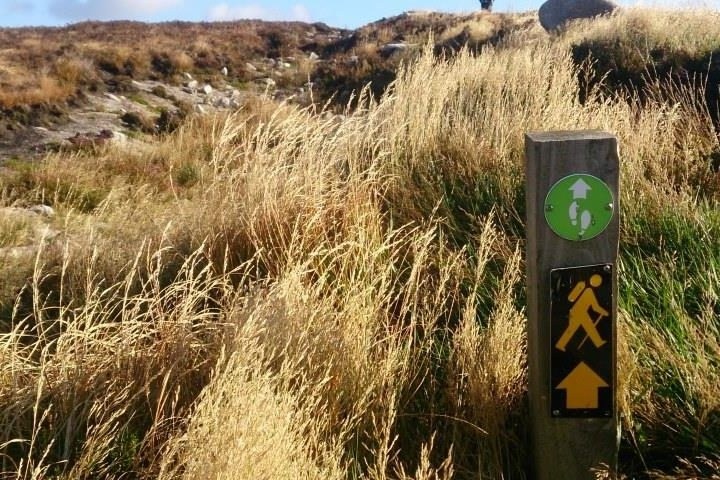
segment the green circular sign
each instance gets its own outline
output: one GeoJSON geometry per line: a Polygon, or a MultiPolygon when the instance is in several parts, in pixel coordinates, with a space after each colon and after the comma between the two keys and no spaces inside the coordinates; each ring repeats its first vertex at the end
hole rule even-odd
{"type": "Polygon", "coordinates": [[[544,208],[546,221],[554,233],[565,239],[573,241],[584,241],[595,237],[606,229],[613,217],[615,205],[613,195],[607,184],[597,177],[586,174],[573,174],[561,179],[553,185],[546,196],[544,208]]]}

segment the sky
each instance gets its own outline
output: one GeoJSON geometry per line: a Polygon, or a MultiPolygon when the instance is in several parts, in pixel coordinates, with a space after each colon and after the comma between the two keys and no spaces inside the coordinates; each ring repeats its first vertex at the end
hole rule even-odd
{"type": "MultiPolygon", "coordinates": [[[[323,22],[335,27],[355,28],[384,17],[394,16],[409,10],[429,10],[449,12],[468,12],[480,9],[478,0],[293,0],[65,0],[0,0],[0,26],[63,25],[86,20],[135,20],[154,22],[177,20],[194,21],[213,21],[252,18],[268,20],[296,20],[310,22],[323,22]]],[[[495,0],[493,11],[519,12],[537,9],[544,0],[495,0]]],[[[720,0],[679,0],[672,3],[684,6],[703,6],[720,9],[720,0]]],[[[657,5],[672,0],[619,0],[622,5],[641,3],[657,5]]]]}

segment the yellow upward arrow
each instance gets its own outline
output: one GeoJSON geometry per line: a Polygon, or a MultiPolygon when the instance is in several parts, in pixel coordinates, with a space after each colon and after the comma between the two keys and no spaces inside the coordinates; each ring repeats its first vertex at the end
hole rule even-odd
{"type": "Polygon", "coordinates": [[[598,389],[602,387],[608,387],[608,384],[589,367],[583,362],[580,363],[555,389],[566,389],[566,408],[571,409],[598,409],[599,401],[598,389]]]}

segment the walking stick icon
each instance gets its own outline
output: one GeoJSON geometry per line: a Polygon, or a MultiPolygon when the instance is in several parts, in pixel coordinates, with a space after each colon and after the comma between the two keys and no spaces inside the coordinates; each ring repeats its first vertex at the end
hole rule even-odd
{"type": "MultiPolygon", "coordinates": [[[[596,328],[600,322],[607,315],[600,313],[597,318],[593,323],[596,328]]],[[[578,346],[578,350],[581,349],[584,344],[589,338],[589,334],[587,333],[586,333],[583,339],[579,344],[578,346]]]]}

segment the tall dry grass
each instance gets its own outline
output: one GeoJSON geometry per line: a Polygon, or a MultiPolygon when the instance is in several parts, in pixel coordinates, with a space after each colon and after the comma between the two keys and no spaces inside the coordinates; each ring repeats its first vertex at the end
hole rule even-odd
{"type": "MultiPolygon", "coordinates": [[[[3,320],[8,326],[0,336],[0,422],[3,475],[8,478],[91,478],[131,475],[150,478],[525,478],[525,333],[522,289],[523,185],[523,134],[530,130],[601,128],[618,134],[622,148],[624,230],[637,240],[648,234],[629,220],[672,204],[681,212],[695,205],[697,188],[711,173],[703,157],[718,147],[707,112],[663,98],[642,103],[593,91],[580,103],[578,73],[566,48],[545,40],[446,59],[434,59],[430,47],[422,58],[402,71],[389,94],[376,101],[361,93],[360,108],[341,119],[307,110],[261,103],[231,116],[197,120],[142,150],[110,147],[94,154],[56,155],[37,168],[3,177],[9,201],[27,197],[51,199],[65,224],[63,235],[25,261],[32,273],[24,284],[3,285],[3,320]],[[193,171],[194,182],[178,182],[178,170],[193,171]]],[[[623,372],[623,416],[663,433],[659,412],[669,407],[680,416],[685,403],[667,403],[661,394],[638,400],[644,378],[662,373],[645,359],[641,343],[652,336],[655,351],[672,348],[674,337],[644,333],[652,324],[624,321],[623,372]]],[[[718,407],[712,403],[712,377],[686,364],[683,355],[667,357],[665,365],[690,369],[690,398],[702,400],[702,427],[710,428],[718,407]]],[[[688,332],[712,348],[716,332],[690,315],[681,319],[688,332]]],[[[693,353],[713,366],[718,357],[710,347],[693,353]]],[[[709,319],[715,305],[708,296],[709,319]]]]}

